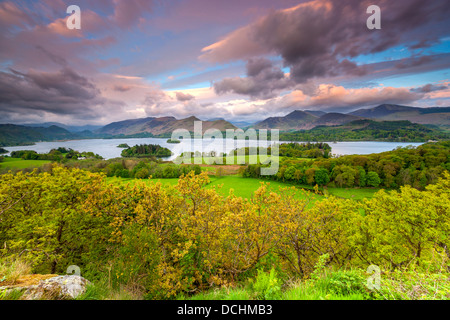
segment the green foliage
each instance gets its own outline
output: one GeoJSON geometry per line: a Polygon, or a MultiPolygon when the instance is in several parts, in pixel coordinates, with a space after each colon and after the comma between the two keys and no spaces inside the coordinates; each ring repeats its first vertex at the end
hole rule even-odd
{"type": "Polygon", "coordinates": [[[67,159],[77,159],[82,157],[86,158],[97,159],[102,159],[102,157],[92,152],[79,152],[72,149],[67,149],[63,147],[59,147],[58,149],[52,149],[49,153],[43,154],[38,154],[37,152],[30,150],[23,150],[15,151],[11,152],[11,158],[20,158],[26,160],[46,160],[59,162],[63,162],[67,159]]]}
{"type": "Polygon", "coordinates": [[[328,183],[330,180],[330,178],[326,169],[322,168],[315,172],[315,176],[314,179],[317,184],[321,186],[328,184],[328,183]]]}
{"type": "Polygon", "coordinates": [[[57,126],[51,126],[47,128],[41,127],[32,127],[9,124],[0,124],[0,146],[10,146],[31,145],[35,142],[42,141],[51,141],[58,140],[73,139],[78,137],[77,135],[57,126]]]}
{"type": "Polygon", "coordinates": [[[360,273],[355,271],[349,270],[346,271],[342,270],[337,270],[329,273],[324,277],[316,281],[315,285],[322,288],[329,294],[347,296],[354,294],[360,294],[364,296],[369,296],[369,292],[366,286],[367,278],[360,273]]]}
{"type": "MultiPolygon", "coordinates": [[[[279,145],[279,155],[284,157],[305,158],[328,158],[331,151],[331,147],[326,143],[320,142],[316,143],[312,143],[308,142],[309,143],[283,143],[279,145]]],[[[271,149],[269,146],[269,155],[271,149]]]]}
{"type": "Polygon", "coordinates": [[[294,132],[284,132],[280,133],[280,140],[285,141],[378,141],[425,142],[429,140],[449,139],[450,135],[443,131],[407,121],[385,121],[363,120],[357,120],[343,125],[330,127],[328,126],[319,126],[309,130],[305,130],[294,132]]]}
{"type": "Polygon", "coordinates": [[[370,171],[369,171],[366,176],[366,184],[369,186],[373,187],[377,187],[380,185],[381,181],[381,180],[376,172],[370,171]]]}
{"type": "Polygon", "coordinates": [[[154,156],[158,158],[165,157],[169,157],[173,154],[172,153],[169,149],[162,147],[158,145],[148,144],[150,145],[136,145],[132,147],[125,149],[121,152],[122,157],[145,157],[154,156]]]}
{"type": "Polygon", "coordinates": [[[410,185],[418,189],[424,189],[426,185],[435,183],[445,170],[450,170],[450,141],[435,143],[428,143],[415,148],[411,147],[399,148],[392,151],[368,155],[351,155],[334,158],[320,158],[315,160],[299,159],[284,157],[281,162],[279,170],[276,175],[264,177],[260,175],[262,164],[248,165],[242,173],[244,177],[262,178],[274,180],[290,181],[302,185],[336,186],[341,188],[366,187],[378,188],[376,187],[395,188],[406,185],[410,185]]]}
{"type": "Polygon", "coordinates": [[[448,280],[449,276],[449,272],[440,272],[426,273],[411,270],[407,271],[396,271],[382,275],[380,289],[372,293],[374,299],[385,300],[450,300],[450,285],[448,280]]]}
{"type": "Polygon", "coordinates": [[[269,272],[265,272],[262,270],[258,270],[258,273],[255,279],[251,283],[251,289],[256,297],[257,299],[264,300],[273,300],[279,298],[281,293],[281,285],[280,281],[277,277],[277,273],[273,267],[269,272]]]}
{"type": "MultiPolygon", "coordinates": [[[[250,278],[256,277],[248,286],[253,299],[277,299],[284,296],[280,279],[292,278],[301,281],[301,287],[291,295],[312,296],[324,299],[352,297],[363,298],[414,298],[448,297],[448,285],[442,281],[448,273],[450,218],[450,173],[444,172],[442,177],[423,191],[408,186],[389,192],[380,191],[372,199],[361,202],[326,197],[310,206],[312,199],[298,197],[296,188],[285,188],[275,193],[264,183],[247,199],[237,197],[232,191],[227,197],[209,187],[210,179],[205,172],[197,175],[191,170],[186,176],[182,175],[175,186],[137,181],[133,184],[112,185],[106,182],[105,175],[61,166],[53,166],[49,171],[0,175],[0,253],[2,261],[16,261],[19,257],[32,266],[32,273],[64,273],[68,265],[76,264],[81,267],[83,276],[100,284],[97,289],[93,288],[84,298],[91,299],[104,295],[103,287],[114,292],[125,291],[127,297],[139,296],[151,299],[165,299],[218,288],[232,288],[250,278]],[[352,269],[366,269],[368,264],[376,264],[388,275],[386,289],[397,292],[390,296],[384,291],[367,294],[363,279],[367,276],[352,269]],[[394,275],[397,270],[410,279],[394,275]],[[434,274],[426,280],[425,274],[434,274]]],[[[125,158],[116,169],[130,172],[131,166],[139,167],[139,171],[153,165],[149,161],[142,164],[125,158]]],[[[243,291],[236,291],[237,296],[244,297],[243,291]]],[[[175,167],[168,166],[167,174],[175,167]]]]}
{"type": "Polygon", "coordinates": [[[310,278],[312,281],[316,281],[321,277],[324,272],[326,265],[330,257],[331,256],[327,253],[322,255],[318,258],[318,259],[314,267],[314,271],[310,274],[310,278]]]}

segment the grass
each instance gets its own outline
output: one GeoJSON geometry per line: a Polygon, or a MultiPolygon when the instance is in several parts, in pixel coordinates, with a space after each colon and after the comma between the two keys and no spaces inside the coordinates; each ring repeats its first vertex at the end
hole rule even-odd
{"type": "Polygon", "coordinates": [[[281,300],[363,300],[372,299],[370,291],[365,284],[366,280],[361,271],[351,270],[339,270],[323,272],[323,273],[315,279],[301,280],[291,280],[283,285],[276,275],[268,272],[259,273],[255,279],[248,279],[246,283],[241,283],[233,287],[224,287],[198,293],[190,296],[183,294],[177,296],[177,300],[281,300]]]}
{"type": "MultiPolygon", "coordinates": [[[[226,165],[222,166],[216,165],[202,165],[202,171],[207,171],[210,176],[211,183],[206,188],[217,187],[219,192],[225,196],[229,195],[229,190],[234,189],[235,196],[246,198],[251,198],[252,194],[259,188],[262,182],[270,183],[270,190],[277,193],[280,187],[292,187],[294,184],[278,181],[264,180],[253,178],[244,178],[236,174],[240,166],[238,165],[226,165]],[[224,176],[214,176],[218,168],[223,168],[224,176]],[[223,184],[222,188],[218,187],[223,184]]],[[[371,198],[380,189],[370,188],[326,188],[327,192],[332,195],[343,198],[358,200],[366,198],[371,198]]],[[[26,160],[6,157],[0,164],[0,169],[21,169],[39,167],[52,161],[46,160],[26,160]]],[[[142,180],[149,184],[158,181],[165,185],[169,185],[173,186],[178,183],[178,179],[160,179],[142,180]]],[[[139,180],[113,177],[108,179],[109,183],[129,183],[133,184],[139,180]]],[[[298,192],[299,197],[302,198],[304,193],[298,192]]],[[[303,186],[294,185],[301,190],[303,186]]],[[[168,164],[161,164],[161,166],[167,166],[168,164]]],[[[312,187],[303,187],[306,189],[312,187]]],[[[320,196],[315,197],[320,198],[320,196]]]]}
{"type": "MultiPolygon", "coordinates": [[[[269,184],[269,190],[276,193],[279,192],[279,188],[292,187],[292,184],[275,181],[264,181],[254,178],[246,178],[237,175],[223,176],[222,177],[210,176],[210,183],[205,188],[216,188],[218,192],[225,196],[229,196],[230,189],[234,189],[234,194],[239,197],[250,199],[255,191],[261,186],[261,182],[265,182],[269,184]]],[[[144,179],[141,180],[149,184],[152,183],[160,182],[164,185],[174,186],[178,183],[178,179],[144,179]]],[[[134,179],[128,179],[113,177],[109,177],[107,181],[114,184],[128,183],[133,184],[140,180],[134,179]]],[[[304,199],[304,193],[299,190],[296,194],[300,199],[304,199]]],[[[314,195],[314,198],[319,199],[322,197],[318,195],[314,195]]]]}
{"type": "Polygon", "coordinates": [[[18,281],[18,279],[31,273],[31,266],[27,263],[23,261],[19,260],[14,260],[9,262],[0,262],[0,286],[15,285],[18,281]]]}
{"type": "MultiPolygon", "coordinates": [[[[232,157],[232,161],[227,161],[227,157],[211,157],[205,156],[201,158],[202,164],[215,165],[230,165],[259,164],[261,163],[259,155],[246,155],[244,156],[236,155],[232,157]]],[[[200,164],[198,158],[191,157],[188,163],[195,164],[200,164]]],[[[277,161],[281,161],[283,157],[279,156],[277,161]]],[[[178,157],[182,161],[185,159],[182,157],[178,157]]],[[[268,159],[273,159],[268,154],[268,159]]],[[[265,161],[267,158],[264,158],[265,161]]]]}
{"type": "Polygon", "coordinates": [[[51,162],[52,161],[44,160],[27,160],[16,158],[12,158],[6,157],[8,158],[4,158],[3,162],[0,162],[0,169],[8,168],[11,169],[21,169],[39,167],[43,165],[51,162]]]}
{"type": "MultiPolygon", "coordinates": [[[[299,191],[297,194],[300,200],[305,197],[302,191],[301,193],[302,186],[295,185],[290,183],[278,181],[264,180],[253,178],[244,178],[238,175],[230,175],[226,176],[210,176],[210,183],[205,188],[211,188],[216,187],[218,192],[227,197],[231,188],[236,196],[249,199],[252,195],[260,186],[262,182],[269,183],[269,189],[275,193],[279,192],[279,188],[282,188],[295,186],[299,191]]],[[[367,198],[372,198],[374,194],[380,190],[376,188],[327,188],[326,192],[334,196],[348,199],[359,200],[367,198]]],[[[178,182],[178,178],[172,179],[143,179],[147,183],[151,183],[160,182],[165,185],[175,186],[178,182]]],[[[137,180],[112,177],[107,179],[111,183],[129,183],[134,184],[137,180]]],[[[323,197],[319,195],[313,195],[317,201],[323,197]]]]}
{"type": "Polygon", "coordinates": [[[374,194],[380,190],[379,188],[326,188],[325,191],[334,196],[342,198],[358,200],[362,200],[366,198],[372,198],[374,194]]]}

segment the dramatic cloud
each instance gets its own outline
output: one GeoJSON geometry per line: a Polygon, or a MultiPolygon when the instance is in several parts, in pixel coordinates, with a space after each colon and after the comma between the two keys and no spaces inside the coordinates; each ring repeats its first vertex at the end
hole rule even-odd
{"type": "Polygon", "coordinates": [[[69,123],[73,120],[101,123],[148,116],[174,116],[178,118],[194,115],[203,119],[217,118],[250,120],[282,114],[295,109],[316,109],[348,111],[361,106],[372,106],[382,103],[398,103],[424,106],[447,105],[450,94],[448,71],[450,67],[449,36],[450,6],[447,0],[377,0],[375,4],[369,0],[229,0],[189,0],[183,1],[123,0],[76,1],[81,8],[82,30],[70,30],[66,28],[68,0],[16,1],[0,1],[0,120],[23,123],[26,118],[38,121],[57,121],[69,123]],[[372,4],[380,5],[382,12],[382,30],[366,29],[367,7],[372,4]]]}
{"type": "Polygon", "coordinates": [[[117,111],[121,104],[116,102],[110,101],[102,97],[95,85],[86,78],[78,74],[69,68],[64,68],[57,72],[42,72],[30,70],[27,74],[11,69],[9,73],[5,72],[0,72],[0,113],[3,118],[13,118],[13,115],[22,114],[26,117],[31,113],[49,114],[58,115],[71,115],[80,119],[86,119],[100,117],[107,113],[117,111]],[[98,107],[108,104],[109,110],[103,108],[99,109],[98,107]]]}
{"type": "MultiPolygon", "coordinates": [[[[376,3],[383,9],[382,30],[368,30],[366,26],[366,10],[371,1],[349,0],[334,1],[316,0],[288,9],[274,11],[249,25],[230,33],[221,40],[203,49],[202,60],[218,63],[223,63],[236,60],[244,60],[257,56],[273,55],[281,57],[285,66],[290,68],[290,78],[297,83],[304,83],[311,79],[341,76],[359,77],[368,73],[366,66],[355,63],[352,59],[361,55],[378,53],[401,44],[405,44],[411,47],[425,47],[437,42],[448,33],[448,16],[450,12],[448,1],[442,0],[428,2],[419,0],[404,2],[383,0],[376,3]]],[[[235,81],[228,83],[228,87],[244,87],[243,93],[248,90],[250,95],[254,95],[251,75],[248,81],[235,81]]],[[[406,60],[398,63],[397,68],[409,68],[427,62],[428,57],[419,57],[414,60],[406,60]]]]}
{"type": "Polygon", "coordinates": [[[284,73],[281,69],[273,66],[270,60],[263,58],[257,58],[253,59],[250,59],[247,64],[247,78],[238,77],[226,78],[218,82],[214,83],[214,88],[217,93],[220,94],[231,92],[239,94],[248,95],[257,98],[263,98],[265,99],[274,97],[282,90],[293,84],[291,80],[284,73]]]}
{"type": "Polygon", "coordinates": [[[445,90],[449,88],[447,85],[441,85],[427,84],[423,86],[418,88],[411,89],[412,92],[424,93],[428,93],[436,91],[445,90]]]}
{"type": "Polygon", "coordinates": [[[386,103],[401,104],[405,104],[412,103],[422,98],[424,94],[413,92],[405,88],[384,87],[378,88],[365,88],[349,89],[342,86],[338,86],[331,84],[321,84],[316,89],[314,93],[310,94],[306,94],[300,90],[296,90],[284,96],[268,102],[266,107],[277,108],[277,110],[285,112],[297,109],[313,109],[338,112],[348,112],[364,106],[375,106],[386,103]]]}

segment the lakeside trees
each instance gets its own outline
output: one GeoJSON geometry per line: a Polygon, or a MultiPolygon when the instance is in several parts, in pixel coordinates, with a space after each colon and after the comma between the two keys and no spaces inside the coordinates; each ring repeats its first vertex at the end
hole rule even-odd
{"type": "Polygon", "coordinates": [[[430,140],[449,139],[448,133],[433,126],[428,126],[422,125],[408,121],[377,121],[365,119],[363,120],[356,120],[344,125],[336,126],[319,126],[309,130],[304,130],[292,132],[280,132],[280,140],[285,141],[388,141],[411,142],[425,142],[430,140]]]}
{"type": "Polygon", "coordinates": [[[135,146],[124,149],[121,153],[122,157],[145,157],[154,156],[160,158],[167,157],[171,157],[172,153],[169,149],[162,147],[159,145],[155,145],[151,144],[145,145],[136,145],[135,146]]]}
{"type": "Polygon", "coordinates": [[[60,148],[50,150],[50,152],[41,154],[35,151],[31,150],[24,150],[12,151],[10,157],[13,158],[19,158],[25,160],[47,160],[59,162],[63,162],[70,159],[86,158],[95,159],[104,159],[100,156],[91,152],[81,152],[74,150],[70,148],[58,147],[60,148]]]}
{"type": "Polygon", "coordinates": [[[295,182],[299,184],[315,185],[335,187],[377,187],[396,188],[406,185],[410,185],[418,189],[423,189],[426,185],[435,183],[445,170],[450,170],[450,140],[437,143],[428,143],[415,148],[411,147],[399,148],[392,151],[367,155],[349,155],[336,158],[320,158],[313,160],[290,158],[284,158],[280,163],[280,169],[276,176],[263,177],[259,174],[261,165],[249,165],[244,172],[244,176],[295,182]]]}

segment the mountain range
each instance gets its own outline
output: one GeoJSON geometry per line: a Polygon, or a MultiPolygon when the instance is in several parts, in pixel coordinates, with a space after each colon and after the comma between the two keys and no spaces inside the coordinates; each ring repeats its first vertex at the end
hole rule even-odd
{"type": "Polygon", "coordinates": [[[396,121],[407,120],[414,123],[440,126],[443,127],[450,127],[450,107],[420,108],[389,104],[382,105],[368,109],[360,109],[346,114],[340,113],[314,113],[308,110],[302,111],[298,110],[294,111],[283,117],[271,117],[257,123],[253,126],[256,129],[277,129],[285,131],[308,130],[318,126],[332,126],[343,125],[356,120],[365,119],[392,121],[396,121]]]}
{"type": "MultiPolygon", "coordinates": [[[[253,124],[243,121],[236,121],[232,123],[221,118],[210,119],[202,122],[203,133],[212,127],[221,131],[228,129],[247,128],[251,127],[255,129],[278,129],[282,131],[292,132],[302,130],[309,130],[319,127],[333,127],[347,125],[359,120],[396,121],[406,120],[416,124],[437,126],[444,129],[450,129],[450,107],[420,108],[389,104],[384,104],[373,108],[357,110],[346,114],[341,113],[305,110],[296,110],[283,117],[271,117],[253,124]]],[[[193,116],[183,119],[177,119],[171,116],[165,117],[152,117],[114,122],[102,127],[96,126],[73,126],[56,123],[28,124],[24,125],[0,124],[0,146],[23,145],[41,141],[67,140],[72,139],[130,137],[169,137],[175,129],[186,129],[190,132],[194,132],[194,121],[202,121],[193,116]]]]}
{"type": "MultiPolygon", "coordinates": [[[[93,132],[103,135],[134,135],[144,133],[149,133],[155,136],[170,134],[177,129],[185,129],[191,132],[194,132],[194,121],[201,121],[201,120],[193,116],[179,120],[173,117],[160,117],[158,118],[152,117],[141,119],[126,120],[109,124],[93,132]]],[[[237,129],[237,127],[230,123],[222,119],[210,121],[202,121],[202,127],[203,133],[207,130],[213,128],[223,131],[227,129],[237,129]]]]}

